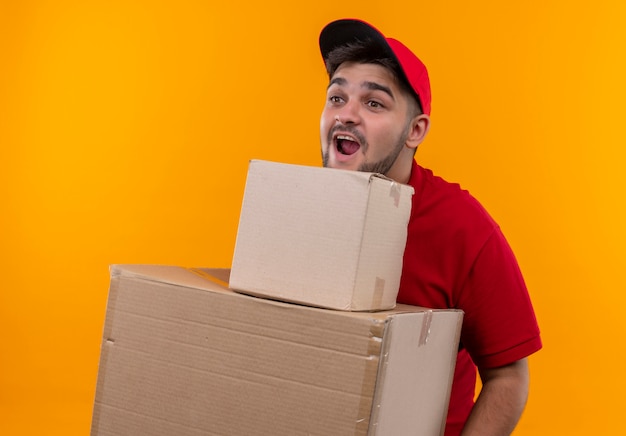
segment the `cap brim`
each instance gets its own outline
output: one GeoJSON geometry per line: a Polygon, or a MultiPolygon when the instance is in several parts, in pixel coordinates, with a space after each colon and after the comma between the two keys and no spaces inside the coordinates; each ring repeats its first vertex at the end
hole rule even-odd
{"type": "Polygon", "coordinates": [[[342,19],[330,23],[321,31],[319,39],[320,52],[325,60],[331,51],[338,47],[359,41],[368,41],[376,45],[389,55],[395,58],[395,54],[389,45],[384,35],[374,27],[360,20],[352,19],[342,19]]]}

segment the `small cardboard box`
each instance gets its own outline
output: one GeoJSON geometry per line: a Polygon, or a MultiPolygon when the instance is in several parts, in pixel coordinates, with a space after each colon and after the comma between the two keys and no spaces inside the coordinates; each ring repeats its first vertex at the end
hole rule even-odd
{"type": "Polygon", "coordinates": [[[251,161],[247,178],[230,278],[230,287],[234,290],[259,296],[320,307],[351,311],[365,311],[386,310],[394,307],[399,287],[413,188],[372,173],[284,164],[262,161],[251,161]]]}
{"type": "Polygon", "coordinates": [[[235,293],[224,287],[229,270],[189,269],[174,266],[113,266],[91,431],[92,436],[118,435],[169,436],[227,435],[231,436],[302,435],[432,436],[442,434],[458,345],[462,312],[450,310],[436,311],[400,305],[390,312],[347,312],[297,305],[235,293]]]}

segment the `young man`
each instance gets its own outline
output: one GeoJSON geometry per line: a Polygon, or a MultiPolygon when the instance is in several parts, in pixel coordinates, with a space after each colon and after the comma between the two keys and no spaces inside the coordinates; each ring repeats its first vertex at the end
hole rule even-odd
{"type": "Polygon", "coordinates": [[[527,356],[542,348],[539,330],[527,290],[515,258],[499,227],[475,199],[457,185],[446,182],[415,162],[414,153],[429,131],[431,98],[427,70],[420,60],[400,42],[386,37],[369,24],[359,20],[339,20],[329,24],[322,30],[319,42],[330,80],[320,126],[323,163],[329,167],[382,173],[398,182],[411,185],[415,188],[398,302],[434,308],[458,308],[465,312],[445,435],[508,435],[513,431],[526,404],[529,382],[527,356]],[[476,367],[481,377],[482,389],[474,405],[476,367]]]}

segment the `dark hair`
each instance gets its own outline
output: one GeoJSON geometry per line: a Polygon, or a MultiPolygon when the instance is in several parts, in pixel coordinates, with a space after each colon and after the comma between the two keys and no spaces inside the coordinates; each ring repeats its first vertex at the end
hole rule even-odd
{"type": "Polygon", "coordinates": [[[365,41],[357,40],[357,41],[340,46],[330,51],[325,60],[325,66],[330,79],[342,63],[349,62],[371,64],[379,65],[391,71],[396,80],[403,92],[410,96],[415,105],[416,111],[415,115],[419,115],[423,113],[420,102],[413,90],[406,80],[401,68],[396,59],[390,57],[375,44],[371,44],[366,39],[365,41]]]}

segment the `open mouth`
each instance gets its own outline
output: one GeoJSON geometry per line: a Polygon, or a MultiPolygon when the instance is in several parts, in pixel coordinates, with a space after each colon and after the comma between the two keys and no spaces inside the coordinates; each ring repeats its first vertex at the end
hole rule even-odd
{"type": "Polygon", "coordinates": [[[358,151],[360,147],[360,145],[354,137],[346,135],[337,135],[335,138],[335,143],[337,151],[341,154],[348,156],[352,155],[358,151]]]}

